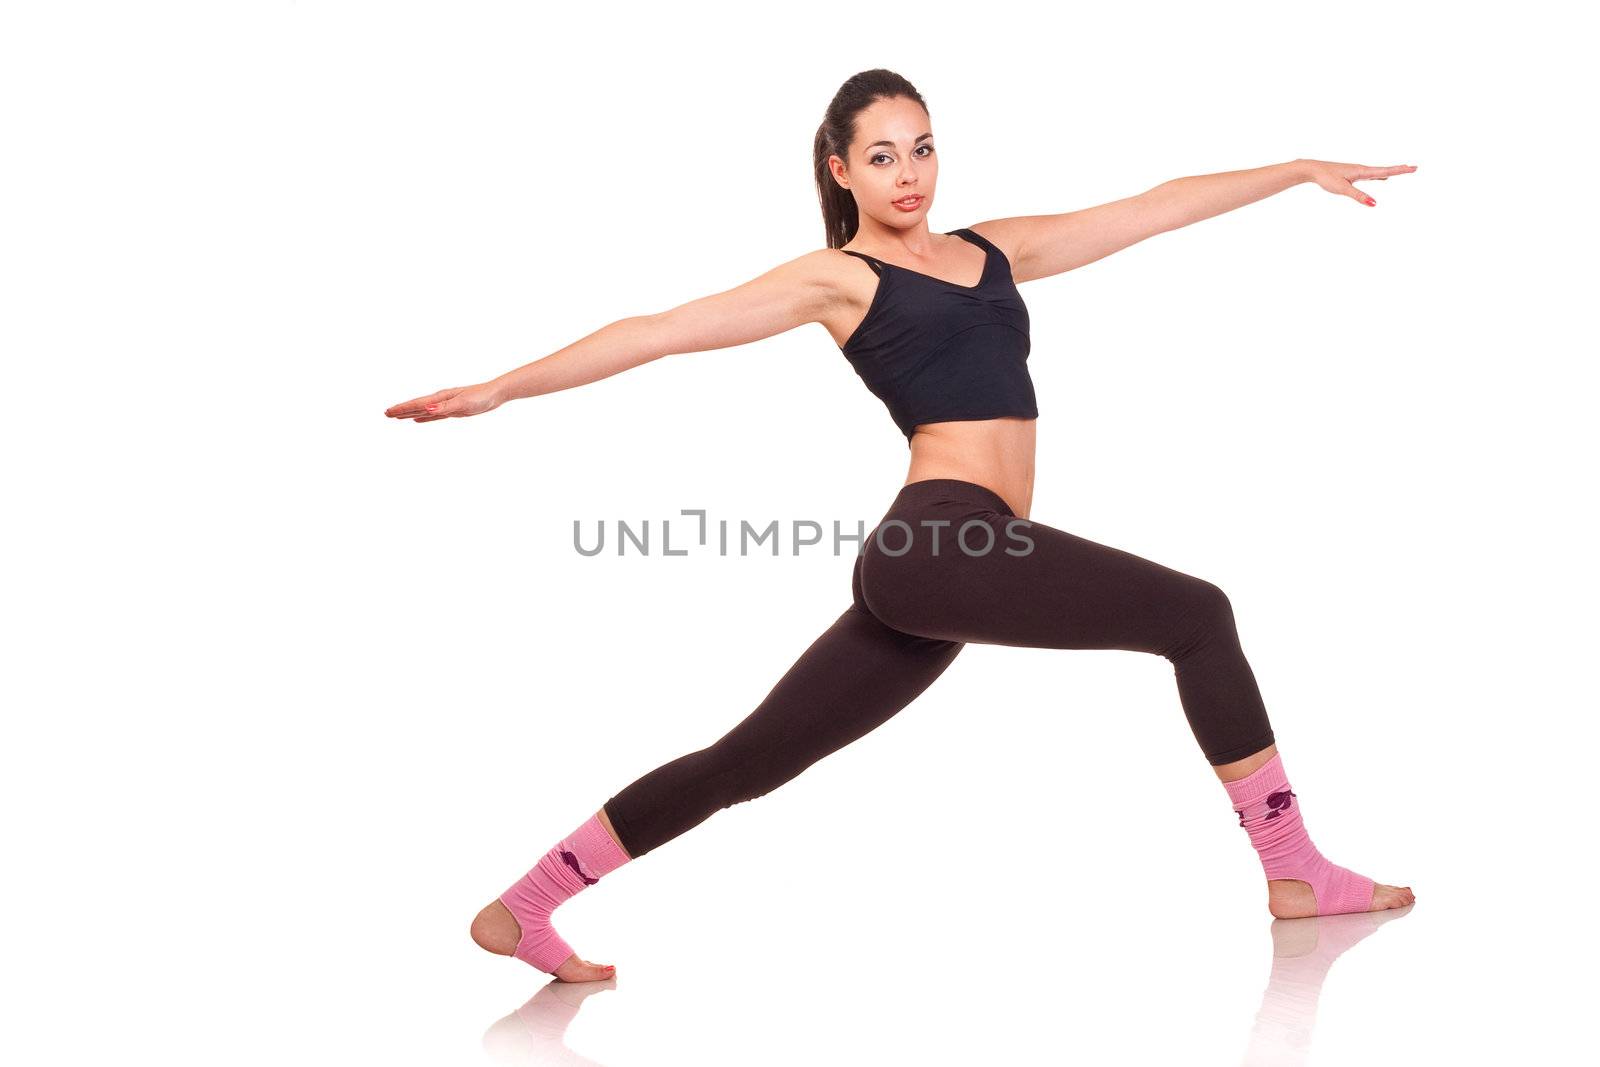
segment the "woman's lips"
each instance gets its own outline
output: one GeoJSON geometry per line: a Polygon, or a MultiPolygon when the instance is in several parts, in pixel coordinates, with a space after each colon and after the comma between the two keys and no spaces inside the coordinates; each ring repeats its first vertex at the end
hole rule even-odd
{"type": "Polygon", "coordinates": [[[909,211],[917,209],[920,205],[923,199],[922,195],[917,195],[907,200],[905,199],[893,201],[893,205],[898,209],[905,211],[909,211]]]}

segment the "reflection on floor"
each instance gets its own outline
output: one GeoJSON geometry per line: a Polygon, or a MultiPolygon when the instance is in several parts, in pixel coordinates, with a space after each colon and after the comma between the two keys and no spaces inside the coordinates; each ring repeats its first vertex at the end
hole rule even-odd
{"type": "MultiPolygon", "coordinates": [[[[1324,980],[1338,957],[1386,923],[1410,913],[1414,906],[1375,912],[1272,921],[1273,958],[1267,985],[1249,1037],[1242,1067],[1292,1067],[1308,1063],[1317,1006],[1324,980]]],[[[526,1003],[492,1025],[484,1035],[483,1047],[494,1062],[508,1065],[552,1067],[604,1067],[596,1062],[573,1051],[564,1044],[566,1031],[588,996],[618,987],[616,978],[584,984],[550,980],[526,1003]]]]}
{"type": "Polygon", "coordinates": [[[616,988],[617,978],[613,976],[602,981],[575,983],[562,982],[552,978],[526,1003],[492,1025],[483,1036],[483,1047],[495,1063],[557,1067],[604,1067],[598,1063],[567,1048],[564,1038],[567,1029],[587,997],[599,992],[616,988]]]}
{"type": "Polygon", "coordinates": [[[1295,1067],[1308,1062],[1317,1005],[1325,979],[1335,959],[1386,923],[1410,912],[1416,904],[1397,909],[1296,919],[1277,919],[1272,922],[1273,960],[1270,975],[1250,1036],[1242,1067],[1295,1067]]]}

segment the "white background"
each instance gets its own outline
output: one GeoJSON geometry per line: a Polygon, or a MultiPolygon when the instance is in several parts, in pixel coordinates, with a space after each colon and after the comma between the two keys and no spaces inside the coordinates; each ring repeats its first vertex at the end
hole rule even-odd
{"type": "Polygon", "coordinates": [[[6,477],[4,1055],[11,1062],[324,1063],[1274,1063],[1593,1062],[1594,603],[1592,58],[1562,5],[794,5],[300,4],[8,4],[0,24],[6,477]],[[907,474],[905,441],[818,324],[740,348],[673,356],[590,386],[432,425],[384,419],[393,402],[493,377],[613,322],[731,287],[823,243],[809,150],[826,102],[849,74],[878,65],[907,75],[928,100],[942,160],[932,228],[1094,206],[1178,177],[1310,158],[1420,169],[1364,188],[1376,209],[1307,185],[1025,286],[1041,415],[1034,518],[1219,583],[1228,593],[1314,840],[1335,861],[1417,892],[1417,904],[1299,990],[1268,980],[1275,945],[1305,935],[1270,922],[1260,864],[1183,720],[1168,662],[1136,653],[969,647],[927,694],[874,734],[612,874],[557,915],[580,955],[620,967],[594,1001],[468,939],[471,916],[623,785],[737,723],[849,600],[850,555],[579,557],[572,522],[659,521],[696,506],[730,522],[877,521],[907,474]]]}

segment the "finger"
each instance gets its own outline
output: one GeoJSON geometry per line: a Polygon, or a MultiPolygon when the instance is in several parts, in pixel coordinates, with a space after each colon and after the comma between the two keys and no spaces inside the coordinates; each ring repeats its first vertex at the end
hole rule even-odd
{"type": "Polygon", "coordinates": [[[1412,165],[1398,165],[1381,168],[1368,168],[1359,173],[1353,180],[1385,180],[1391,175],[1414,172],[1416,168],[1412,165]]]}
{"type": "Polygon", "coordinates": [[[437,393],[412,399],[392,406],[385,410],[389,413],[395,413],[405,410],[420,410],[423,405],[434,402],[441,394],[437,393]]]}
{"type": "Polygon", "coordinates": [[[429,404],[435,404],[452,397],[460,391],[460,386],[437,391],[434,393],[395,405],[386,411],[387,414],[392,414],[398,417],[408,417],[414,413],[421,413],[429,404]]]}
{"type": "Polygon", "coordinates": [[[1375,201],[1362,191],[1357,189],[1347,181],[1348,190],[1346,195],[1348,195],[1359,202],[1367,206],[1375,206],[1375,201]]]}

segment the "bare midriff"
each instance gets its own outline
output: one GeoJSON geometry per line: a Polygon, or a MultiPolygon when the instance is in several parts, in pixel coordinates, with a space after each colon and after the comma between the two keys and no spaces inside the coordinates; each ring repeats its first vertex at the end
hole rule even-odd
{"type": "Polygon", "coordinates": [[[999,495],[1019,518],[1029,517],[1035,464],[1036,418],[1005,417],[992,419],[919,424],[910,441],[911,461],[906,483],[937,478],[961,479],[986,487],[999,495]]]}

